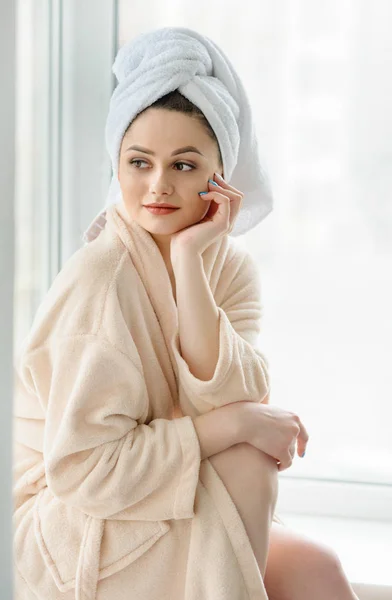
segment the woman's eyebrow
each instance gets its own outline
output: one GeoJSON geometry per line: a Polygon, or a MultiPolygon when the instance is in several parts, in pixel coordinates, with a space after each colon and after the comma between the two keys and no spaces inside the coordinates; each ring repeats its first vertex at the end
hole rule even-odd
{"type": "MultiPolygon", "coordinates": [[[[192,146],[186,146],[181,148],[180,148],[172,152],[171,156],[172,156],[183,153],[190,152],[194,152],[204,156],[196,147],[192,146]]],[[[130,150],[134,150],[153,155],[155,156],[154,152],[146,148],[136,145],[132,145],[126,149],[126,152],[130,150]]]]}

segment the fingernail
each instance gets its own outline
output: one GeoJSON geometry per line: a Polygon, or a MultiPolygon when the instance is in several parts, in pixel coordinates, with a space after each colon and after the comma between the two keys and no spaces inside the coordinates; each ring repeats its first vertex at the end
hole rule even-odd
{"type": "Polygon", "coordinates": [[[301,456],[302,457],[306,456],[305,455],[305,450],[301,456]]]}
{"type": "Polygon", "coordinates": [[[202,191],[204,192],[199,192],[199,195],[204,195],[208,193],[209,192],[202,191]]]}
{"type": "Polygon", "coordinates": [[[218,173],[216,172],[214,173],[217,178],[221,180],[223,180],[223,177],[218,173]]]}
{"type": "Polygon", "coordinates": [[[209,178],[209,182],[213,185],[217,186],[218,184],[212,180],[210,179],[209,178]]]}

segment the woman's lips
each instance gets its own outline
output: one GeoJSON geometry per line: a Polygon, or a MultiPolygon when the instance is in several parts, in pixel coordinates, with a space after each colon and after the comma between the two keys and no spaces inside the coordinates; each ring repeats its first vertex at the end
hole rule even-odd
{"type": "Polygon", "coordinates": [[[170,214],[180,209],[176,208],[166,208],[168,207],[163,208],[159,207],[145,206],[146,209],[151,213],[157,215],[165,215],[170,214]]]}

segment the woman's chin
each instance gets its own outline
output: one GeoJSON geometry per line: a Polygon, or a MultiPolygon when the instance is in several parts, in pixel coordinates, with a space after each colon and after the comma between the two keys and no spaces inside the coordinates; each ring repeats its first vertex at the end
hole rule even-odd
{"type": "Polygon", "coordinates": [[[193,221],[180,223],[178,221],[175,223],[169,221],[172,215],[167,215],[163,216],[160,216],[156,218],[146,219],[147,218],[138,219],[139,224],[145,229],[151,233],[156,234],[165,235],[169,235],[174,234],[198,222],[197,220],[195,223],[193,221]]]}

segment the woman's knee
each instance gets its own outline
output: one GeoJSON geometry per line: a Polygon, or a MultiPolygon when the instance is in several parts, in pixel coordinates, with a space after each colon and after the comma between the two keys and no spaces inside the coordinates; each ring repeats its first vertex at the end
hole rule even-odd
{"type": "Polygon", "coordinates": [[[298,549],[301,555],[303,562],[307,561],[308,567],[320,573],[326,573],[331,574],[336,571],[340,570],[341,566],[340,560],[336,552],[328,546],[314,541],[308,540],[300,544],[298,549]]]}
{"type": "Polygon", "coordinates": [[[329,590],[333,596],[333,590],[340,590],[344,576],[339,557],[333,549],[316,541],[304,537],[300,534],[273,522],[270,532],[269,549],[264,580],[268,596],[272,600],[303,600],[316,597],[327,597],[328,592],[324,596],[320,593],[320,589],[329,590]]]}
{"type": "Polygon", "coordinates": [[[342,565],[339,557],[335,550],[326,544],[301,535],[281,525],[273,523],[270,536],[270,549],[271,567],[273,562],[279,563],[279,571],[282,567],[288,572],[293,571],[297,573],[300,571],[312,572],[315,576],[324,576],[331,577],[342,572],[342,565]]]}

